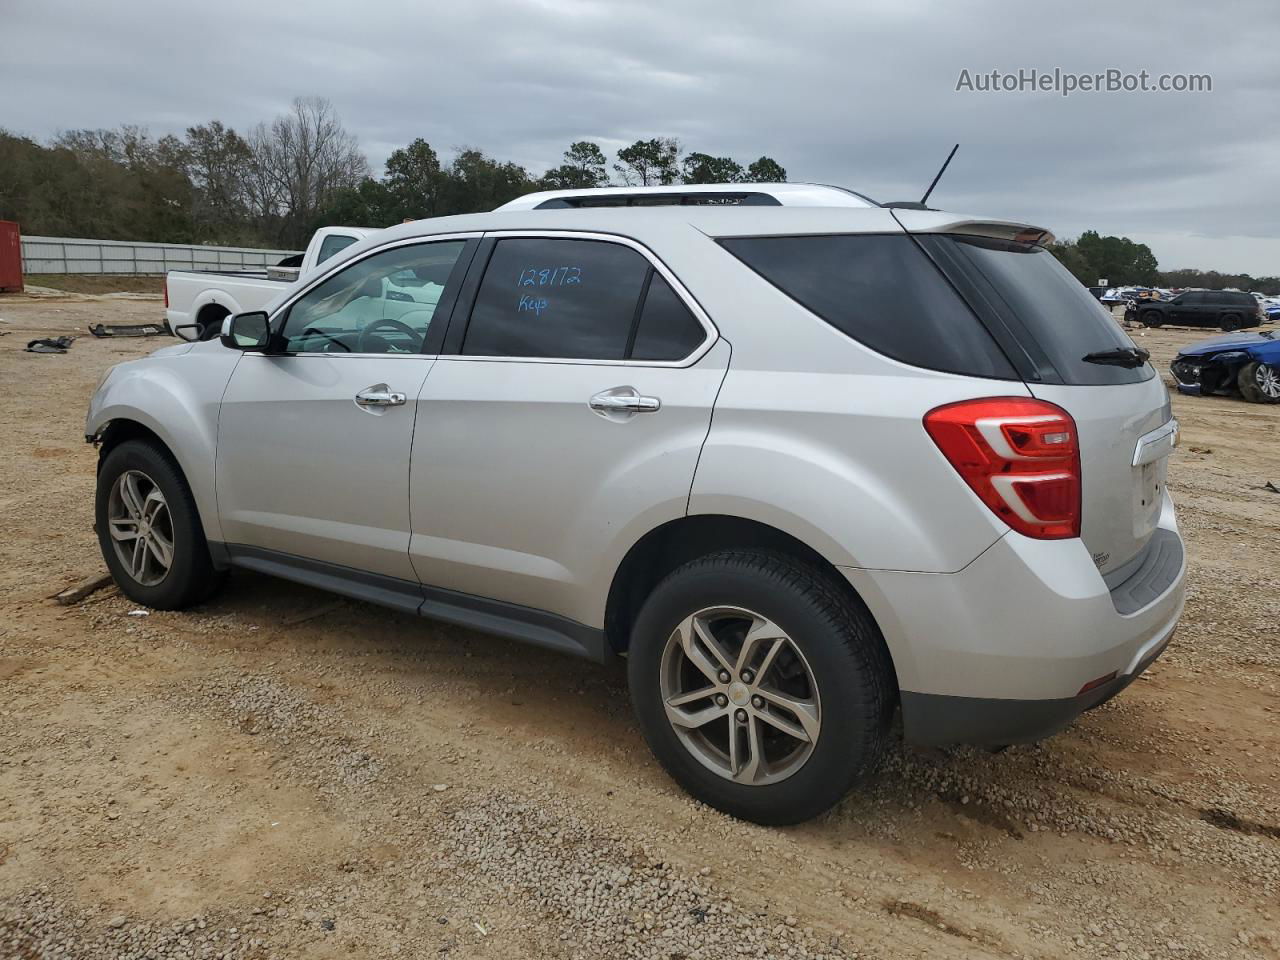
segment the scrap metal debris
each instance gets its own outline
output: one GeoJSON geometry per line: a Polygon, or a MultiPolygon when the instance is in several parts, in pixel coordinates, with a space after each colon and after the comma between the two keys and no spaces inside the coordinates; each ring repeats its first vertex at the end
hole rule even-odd
{"type": "Polygon", "coordinates": [[[168,332],[163,325],[155,323],[131,324],[113,324],[100,323],[88,325],[88,330],[93,336],[101,338],[110,337],[146,337],[164,335],[168,332]]]}
{"type": "Polygon", "coordinates": [[[26,352],[41,353],[66,353],[76,338],[72,336],[61,336],[56,338],[40,338],[29,341],[25,348],[26,352]]]}

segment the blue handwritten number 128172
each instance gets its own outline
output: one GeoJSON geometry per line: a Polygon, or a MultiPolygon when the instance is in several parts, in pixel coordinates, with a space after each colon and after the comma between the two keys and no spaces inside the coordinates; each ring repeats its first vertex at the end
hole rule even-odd
{"type": "Polygon", "coordinates": [[[522,269],[518,277],[517,286],[522,287],[534,286],[539,287],[572,285],[581,283],[581,268],[577,266],[561,266],[542,268],[528,268],[522,269]]]}

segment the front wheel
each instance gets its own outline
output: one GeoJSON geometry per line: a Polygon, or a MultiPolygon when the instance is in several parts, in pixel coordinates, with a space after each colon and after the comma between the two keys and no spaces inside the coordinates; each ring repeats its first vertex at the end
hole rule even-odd
{"type": "Polygon", "coordinates": [[[1237,384],[1242,395],[1246,400],[1256,403],[1280,403],[1280,370],[1269,364],[1254,361],[1242,366],[1237,376],[1237,384]]]}
{"type": "Polygon", "coordinates": [[[1164,321],[1163,316],[1159,311],[1153,310],[1149,310],[1141,313],[1141,321],[1143,325],[1149,328],[1157,328],[1161,327],[1164,321]]]}
{"type": "Polygon", "coordinates": [[[133,601],[157,609],[180,609],[207,598],[222,582],[222,575],[214,569],[192,495],[179,469],[162,449],[144,440],[129,440],[110,450],[99,469],[95,513],[97,534],[104,559],[119,589],[133,601]]]}
{"type": "Polygon", "coordinates": [[[815,570],[784,555],[768,552],[730,551],[699,558],[675,570],[654,589],[637,618],[628,655],[628,678],[632,701],[644,736],[665,770],[694,797],[729,814],[763,824],[791,824],[811,818],[833,805],[861,778],[875,769],[885,750],[895,697],[892,668],[881,635],[867,612],[815,570]]]}

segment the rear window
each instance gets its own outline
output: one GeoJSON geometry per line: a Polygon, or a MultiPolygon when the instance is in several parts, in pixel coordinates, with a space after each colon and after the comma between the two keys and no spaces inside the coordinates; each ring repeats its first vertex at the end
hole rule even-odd
{"type": "Polygon", "coordinates": [[[916,243],[907,235],[870,235],[866,234],[727,238],[719,241],[727,250],[776,287],[844,334],[887,356],[915,366],[987,378],[1017,379],[1015,370],[986,329],[916,243]]]}
{"type": "Polygon", "coordinates": [[[943,254],[942,262],[966,274],[963,279],[973,285],[972,299],[980,301],[988,323],[1003,330],[1024,352],[1034,371],[1029,377],[1075,385],[1099,385],[1145,381],[1155,375],[1149,364],[1134,368],[1085,362],[1085,355],[1135,346],[1110,313],[1091,296],[1086,288],[1044,248],[985,238],[950,236],[921,238],[927,249],[943,254]]]}

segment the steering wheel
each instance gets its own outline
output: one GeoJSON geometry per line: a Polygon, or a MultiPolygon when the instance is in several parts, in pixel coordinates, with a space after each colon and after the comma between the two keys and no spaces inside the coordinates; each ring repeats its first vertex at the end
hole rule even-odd
{"type": "MultiPolygon", "coordinates": [[[[422,341],[420,333],[401,320],[390,318],[383,318],[371,322],[360,331],[358,341],[358,352],[364,353],[377,352],[386,352],[371,349],[372,345],[370,338],[375,336],[375,331],[381,328],[397,331],[406,334],[415,345],[411,352],[415,352],[421,348],[422,341]]],[[[390,345],[381,338],[375,338],[382,341],[384,347],[390,345]]]]}

